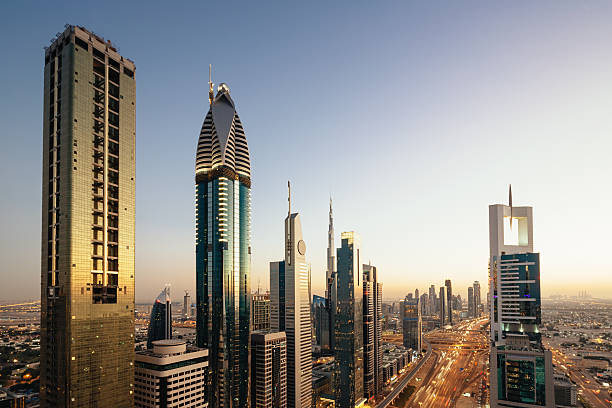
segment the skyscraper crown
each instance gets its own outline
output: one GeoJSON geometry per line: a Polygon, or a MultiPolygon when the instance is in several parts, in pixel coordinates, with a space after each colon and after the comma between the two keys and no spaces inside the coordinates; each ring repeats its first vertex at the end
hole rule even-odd
{"type": "Polygon", "coordinates": [[[213,177],[218,174],[240,179],[244,183],[250,186],[250,160],[247,142],[241,121],[236,111],[234,103],[230,95],[229,87],[222,82],[218,87],[217,93],[205,118],[199,138],[196,159],[196,182],[213,177]]]}

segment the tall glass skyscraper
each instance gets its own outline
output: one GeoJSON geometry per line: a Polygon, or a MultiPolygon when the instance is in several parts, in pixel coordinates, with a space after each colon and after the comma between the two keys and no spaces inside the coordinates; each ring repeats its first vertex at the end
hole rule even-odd
{"type": "Polygon", "coordinates": [[[153,349],[153,342],[159,340],[172,339],[172,316],[170,292],[170,288],[167,286],[157,297],[153,305],[149,324],[147,340],[147,349],[153,349]]]}
{"type": "Polygon", "coordinates": [[[121,56],[112,43],[81,27],[68,25],[46,48],[44,59],[43,155],[42,174],[41,309],[41,346],[40,401],[42,407],[132,407],[134,403],[134,295],[135,191],[135,67],[133,62],[121,56]]]}
{"type": "Polygon", "coordinates": [[[365,402],[364,393],[364,361],[363,338],[363,275],[360,254],[359,236],[354,232],[344,232],[341,236],[341,247],[337,251],[337,270],[332,293],[335,297],[333,304],[335,308],[334,333],[335,341],[334,345],[335,363],[333,376],[335,399],[335,407],[340,408],[353,408],[365,402]]]}
{"type": "Polygon", "coordinates": [[[208,396],[211,407],[244,407],[248,405],[249,387],[250,305],[250,189],[251,185],[249,152],[243,127],[226,84],[220,84],[214,97],[211,82],[209,94],[210,108],[205,118],[198,141],[195,175],[196,189],[196,295],[197,311],[196,330],[197,346],[209,349],[210,358],[208,384],[208,396]]]}

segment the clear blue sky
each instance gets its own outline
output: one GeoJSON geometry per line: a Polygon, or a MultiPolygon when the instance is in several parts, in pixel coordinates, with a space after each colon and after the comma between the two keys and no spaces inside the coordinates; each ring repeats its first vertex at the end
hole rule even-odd
{"type": "Polygon", "coordinates": [[[301,212],[315,294],[323,292],[328,200],[333,194],[338,245],[340,231],[355,230],[361,233],[364,257],[379,266],[386,299],[451,278],[459,294],[476,278],[486,288],[488,248],[488,204],[506,202],[508,182],[513,184],[514,204],[534,206],[536,249],[541,255],[544,294],[586,291],[608,297],[612,290],[611,229],[612,131],[612,3],[605,1],[582,2],[557,0],[530,2],[450,1],[218,2],[80,2],[4,1],[0,7],[0,121],[2,125],[0,152],[0,260],[0,301],[39,297],[43,48],[66,23],[81,25],[114,42],[137,66],[137,301],[151,301],[165,283],[171,283],[176,297],[194,286],[194,158],[196,142],[207,107],[208,63],[214,64],[214,81],[228,83],[245,127],[253,166],[253,288],[268,285],[268,262],[282,258],[287,178],[292,180],[294,208],[301,212]]]}

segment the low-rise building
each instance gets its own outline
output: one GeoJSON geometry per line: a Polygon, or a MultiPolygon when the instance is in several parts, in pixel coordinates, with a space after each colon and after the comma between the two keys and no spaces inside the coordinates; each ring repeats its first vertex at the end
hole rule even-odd
{"type": "Polygon", "coordinates": [[[166,339],[153,342],[153,349],[135,353],[135,408],[180,407],[207,407],[208,403],[205,398],[205,371],[208,364],[208,350],[191,347],[187,347],[186,341],[166,339]]]}

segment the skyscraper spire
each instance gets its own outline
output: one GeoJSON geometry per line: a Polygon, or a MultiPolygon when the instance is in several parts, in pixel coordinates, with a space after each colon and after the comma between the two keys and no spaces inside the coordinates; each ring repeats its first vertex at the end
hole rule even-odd
{"type": "Polygon", "coordinates": [[[326,295],[327,300],[331,300],[331,287],[336,269],[336,265],[334,253],[335,249],[334,244],[334,235],[333,216],[332,199],[330,195],[329,219],[328,234],[327,263],[327,267],[326,276],[327,280],[326,295]]]}
{"type": "Polygon", "coordinates": [[[209,64],[209,82],[208,80],[209,86],[209,104],[212,105],[214,98],[214,85],[212,82],[212,64],[209,64]]]}
{"type": "Polygon", "coordinates": [[[291,214],[291,191],[290,182],[288,179],[288,216],[292,215],[291,214]]]}
{"type": "Polygon", "coordinates": [[[509,198],[510,216],[510,229],[512,229],[513,215],[512,197],[512,193],[511,184],[509,184],[509,198]]]}

